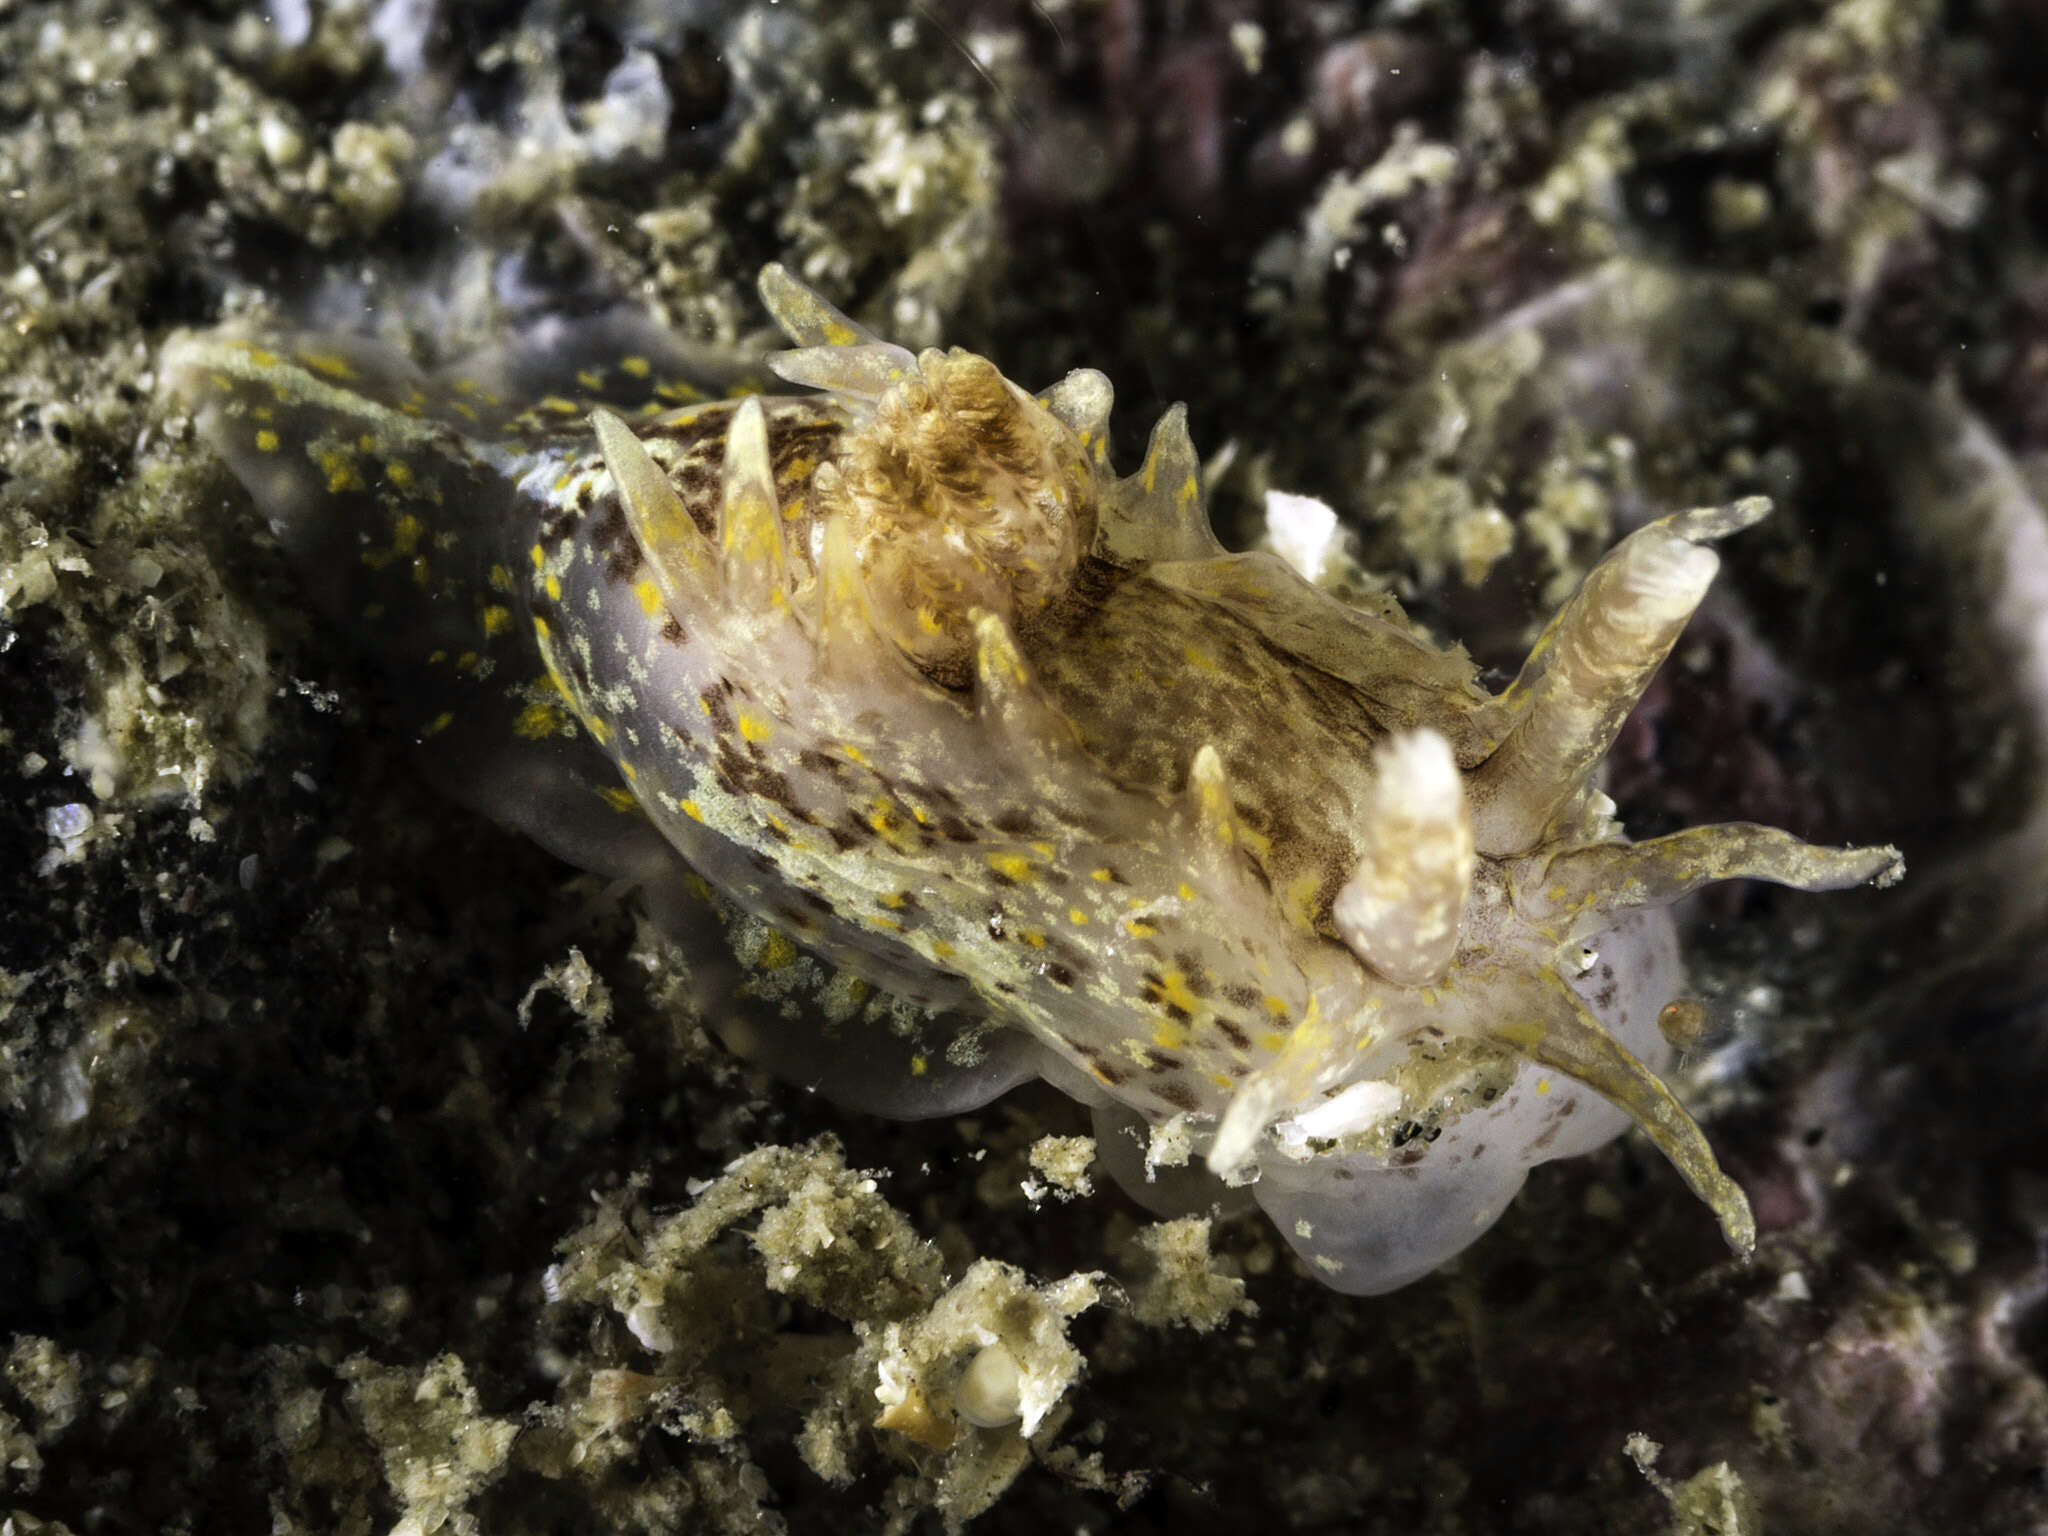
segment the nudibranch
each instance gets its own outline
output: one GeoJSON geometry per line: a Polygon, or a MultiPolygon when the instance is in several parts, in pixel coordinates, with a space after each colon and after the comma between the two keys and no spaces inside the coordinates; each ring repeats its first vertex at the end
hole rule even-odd
{"type": "Polygon", "coordinates": [[[431,772],[448,790],[584,867],[633,886],[692,960],[707,1015],[734,1049],[842,1101],[903,1117],[957,1112],[1036,1075],[1094,1107],[1110,1167],[1142,1199],[1202,1206],[1243,1188],[1329,1285],[1358,1294],[1402,1286],[1458,1253],[1498,1218],[1535,1163],[1592,1149],[1635,1122],[1666,1155],[1742,1252],[1755,1242],[1749,1205],[1664,1082],[1659,1013],[1683,988],[1670,903],[1706,882],[1746,876],[1817,891],[1897,878],[1895,849],[1823,850],[1761,825],[1706,826],[1631,844],[1598,786],[1601,759],[1717,572],[1711,544],[1766,515],[1762,499],[1667,516],[1624,537],[1550,623],[1510,688],[1492,694],[1467,656],[1321,590],[1271,553],[1228,553],[1210,531],[1199,464],[1180,407],[1159,420],[1137,473],[1118,477],[1108,455],[1111,384],[1089,369],[1033,394],[972,353],[891,346],[770,265],[760,294],[794,345],[765,363],[793,392],[621,315],[551,326],[436,376],[361,340],[179,336],[166,349],[169,388],[260,505],[311,594],[383,664],[431,772]],[[1157,1172],[1177,1144],[1206,1164],[1157,1172]]]}

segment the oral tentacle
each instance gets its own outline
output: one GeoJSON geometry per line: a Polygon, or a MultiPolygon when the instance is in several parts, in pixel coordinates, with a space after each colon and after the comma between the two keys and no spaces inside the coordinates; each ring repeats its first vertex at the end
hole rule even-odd
{"type": "Polygon", "coordinates": [[[1744,1191],[1723,1173],[1703,1132],[1661,1079],[1603,1028],[1562,978],[1548,971],[1534,981],[1506,989],[1492,1012],[1491,1038],[1529,1060],[1587,1086],[1626,1112],[1669,1160],[1697,1196],[1712,1209],[1732,1250],[1745,1257],[1754,1251],[1756,1236],[1755,1219],[1744,1191]]]}
{"type": "Polygon", "coordinates": [[[1748,877],[1811,892],[1839,890],[1869,883],[1888,886],[1904,875],[1904,860],[1895,847],[1831,848],[1812,845],[1780,829],[1749,823],[1728,823],[1692,828],[1640,843],[1607,843],[1567,850],[1550,859],[1517,893],[1517,904],[1530,920],[1552,924],[1567,918],[1566,936],[1575,940],[1599,932],[1621,911],[1668,905],[1712,882],[1748,877]]]}
{"type": "Polygon", "coordinates": [[[1769,502],[1758,496],[1720,508],[1677,514],[1651,523],[1628,536],[1600,562],[1550,623],[1498,706],[1507,724],[1503,740],[1472,775],[1473,828],[1479,851],[1502,858],[1536,848],[1592,788],[1592,773],[1707,591],[1720,564],[1704,543],[1749,526],[1768,514],[1769,502]]]}
{"type": "Polygon", "coordinates": [[[756,286],[764,306],[783,331],[801,348],[890,345],[842,313],[790,273],[781,263],[770,263],[763,267],[756,286]]]}

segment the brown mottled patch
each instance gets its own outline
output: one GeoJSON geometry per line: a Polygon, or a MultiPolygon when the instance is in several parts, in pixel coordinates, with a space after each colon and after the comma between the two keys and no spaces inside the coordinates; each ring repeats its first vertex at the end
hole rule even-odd
{"type": "Polygon", "coordinates": [[[957,815],[947,812],[933,818],[932,824],[939,834],[947,840],[958,843],[970,843],[978,840],[978,833],[957,815]]]}
{"type": "Polygon", "coordinates": [[[1216,1026],[1235,1047],[1241,1050],[1249,1050],[1251,1043],[1251,1036],[1236,1023],[1227,1017],[1218,1016],[1214,1021],[1216,1026]]]}
{"type": "Polygon", "coordinates": [[[584,519],[584,514],[580,509],[555,501],[545,502],[536,530],[536,540],[545,550],[552,552],[571,536],[584,519]]]}
{"type": "Polygon", "coordinates": [[[808,772],[827,777],[837,782],[842,782],[852,774],[852,765],[837,757],[807,746],[799,752],[798,759],[799,766],[808,772]]]}
{"type": "Polygon", "coordinates": [[[702,534],[708,539],[715,539],[718,531],[718,512],[722,504],[722,480],[718,470],[700,462],[692,461],[674,468],[670,477],[686,510],[702,534]]]}
{"type": "MultiPolygon", "coordinates": [[[[796,819],[808,822],[813,820],[785,774],[767,764],[752,743],[744,743],[745,752],[736,747],[731,739],[721,737],[713,763],[713,770],[722,788],[735,797],[766,801],[783,809],[796,819]]],[[[790,841],[788,834],[779,831],[764,818],[759,823],[763,833],[782,843],[790,841]]]]}
{"type": "Polygon", "coordinates": [[[700,702],[712,724],[715,732],[722,737],[730,737],[736,733],[736,722],[727,701],[727,695],[731,689],[730,683],[721,679],[721,683],[700,692],[700,702]]]}
{"type": "Polygon", "coordinates": [[[806,421],[779,419],[771,422],[769,446],[772,466],[779,480],[793,460],[804,456],[820,461],[836,456],[842,429],[836,421],[813,419],[806,421]]]}
{"type": "Polygon", "coordinates": [[[1155,1091],[1159,1098],[1178,1110],[1191,1113],[1199,1109],[1201,1102],[1197,1095],[1183,1082],[1168,1082],[1156,1086],[1155,1091]]]}
{"type": "Polygon", "coordinates": [[[608,497],[603,511],[591,525],[588,536],[594,550],[603,558],[606,577],[616,585],[633,581],[645,564],[645,557],[632,533],[621,502],[615,497],[608,497]]]}
{"type": "Polygon", "coordinates": [[[1250,1009],[1255,1008],[1260,1000],[1260,994],[1256,988],[1240,983],[1227,983],[1221,989],[1221,994],[1226,1001],[1239,1008],[1250,1009]]]}
{"type": "Polygon", "coordinates": [[[673,613],[667,613],[660,630],[661,638],[670,645],[678,647],[684,646],[688,640],[687,632],[673,613]]]}
{"type": "Polygon", "coordinates": [[[644,441],[663,440],[676,443],[686,448],[704,444],[713,439],[723,439],[732,407],[723,401],[708,406],[688,418],[679,420],[657,418],[635,426],[634,430],[644,441]]]}
{"type": "Polygon", "coordinates": [[[1099,1076],[1102,1080],[1111,1086],[1119,1086],[1128,1079],[1129,1073],[1108,1058],[1098,1049],[1086,1043],[1070,1039],[1066,1042],[1099,1076]]]}

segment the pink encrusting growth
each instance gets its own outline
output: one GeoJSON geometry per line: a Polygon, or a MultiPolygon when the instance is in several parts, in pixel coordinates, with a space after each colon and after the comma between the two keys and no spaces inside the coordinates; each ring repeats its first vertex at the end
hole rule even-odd
{"type": "Polygon", "coordinates": [[[1597,783],[1601,759],[1714,577],[1713,541],[1766,515],[1760,499],[1666,517],[1623,539],[1551,623],[1510,689],[1490,695],[1464,655],[1317,589],[1274,555],[1225,553],[1209,527],[1199,463],[1179,407],[1160,420],[1137,472],[1118,477],[1108,459],[1109,381],[1085,369],[1035,394],[971,353],[889,346],[771,265],[761,296],[796,346],[766,365],[810,394],[761,394],[758,380],[681,376],[682,352],[660,336],[601,358],[571,330],[519,355],[522,378],[558,354],[565,385],[552,404],[468,406],[498,383],[460,370],[428,379],[387,358],[347,379],[321,370],[318,346],[190,336],[171,344],[166,371],[336,611],[391,670],[444,784],[579,862],[640,884],[654,913],[701,956],[706,1010],[736,1048],[842,1099],[898,1114],[951,1113],[1036,1074],[1095,1106],[1104,1136],[1179,1127],[1222,1182],[1249,1186],[1293,1245],[1340,1290],[1378,1292],[1422,1275],[1483,1232],[1535,1164],[1642,1126],[1745,1249],[1754,1241],[1747,1205],[1656,1071],[1669,1054],[1656,1017],[1683,987],[1665,904],[1706,881],[1747,876],[1818,890],[1896,877],[1894,849],[1822,850],[1765,827],[1707,827],[1630,845],[1597,783]]]}

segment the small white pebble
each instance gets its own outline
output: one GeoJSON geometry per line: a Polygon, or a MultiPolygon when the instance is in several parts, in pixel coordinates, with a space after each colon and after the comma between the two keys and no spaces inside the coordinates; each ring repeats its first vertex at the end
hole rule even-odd
{"type": "Polygon", "coordinates": [[[1314,582],[1340,540],[1337,514],[1328,504],[1313,497],[1278,491],[1267,491],[1265,503],[1268,537],[1275,552],[1303,578],[1314,582]]]}
{"type": "Polygon", "coordinates": [[[667,1353],[675,1347],[676,1340],[662,1313],[659,1303],[643,1300],[632,1307],[625,1316],[626,1327],[644,1347],[655,1353],[667,1353]]]}
{"type": "Polygon", "coordinates": [[[1021,1412],[1021,1374],[1015,1358],[1003,1344],[997,1343],[981,1349],[966,1368],[956,1389],[955,1404],[960,1417],[976,1427],[991,1429],[1005,1427],[1017,1421],[1021,1412]]]}
{"type": "Polygon", "coordinates": [[[296,165],[305,157],[306,143],[304,137],[295,126],[280,117],[265,115],[258,127],[259,141],[265,157],[274,168],[285,169],[296,165]]]}
{"type": "Polygon", "coordinates": [[[44,813],[45,832],[53,839],[68,842],[83,836],[94,825],[95,814],[87,804],[73,802],[49,808],[44,813]]]}

